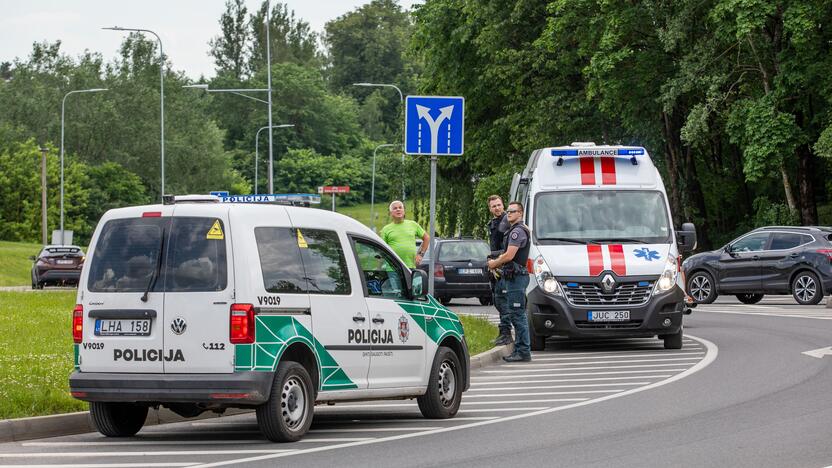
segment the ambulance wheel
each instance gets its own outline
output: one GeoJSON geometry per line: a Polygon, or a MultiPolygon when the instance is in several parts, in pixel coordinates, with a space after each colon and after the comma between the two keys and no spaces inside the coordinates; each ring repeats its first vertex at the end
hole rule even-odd
{"type": "Polygon", "coordinates": [[[662,335],[661,337],[663,340],[665,350],[666,349],[681,349],[683,345],[683,331],[681,327],[677,333],[668,335],[662,335]]]}
{"type": "Polygon", "coordinates": [[[710,274],[704,271],[700,271],[695,273],[688,279],[687,288],[688,293],[694,300],[698,304],[709,304],[714,302],[718,296],[713,278],[710,274]]]}
{"type": "Polygon", "coordinates": [[[418,407],[425,418],[434,419],[445,419],[453,417],[458,412],[461,402],[463,387],[459,360],[456,354],[452,349],[443,346],[438,348],[432,366],[427,391],[424,395],[417,397],[418,407]]]}
{"type": "Polygon", "coordinates": [[[278,364],[269,399],[255,410],[260,431],[272,442],[293,442],[301,439],[309,429],[312,423],[314,402],[315,398],[312,381],[306,369],[299,363],[292,361],[282,361],[278,364]]]}
{"type": "Polygon", "coordinates": [[[128,403],[98,402],[90,402],[90,417],[97,430],[102,434],[108,437],[129,437],[135,435],[143,426],[147,417],[148,410],[147,406],[128,403]]]}
{"type": "Polygon", "coordinates": [[[545,346],[546,336],[541,335],[537,335],[534,330],[534,326],[532,320],[532,313],[530,308],[535,306],[530,305],[526,312],[527,316],[529,332],[530,343],[530,347],[532,351],[541,351],[545,350],[545,346]]]}

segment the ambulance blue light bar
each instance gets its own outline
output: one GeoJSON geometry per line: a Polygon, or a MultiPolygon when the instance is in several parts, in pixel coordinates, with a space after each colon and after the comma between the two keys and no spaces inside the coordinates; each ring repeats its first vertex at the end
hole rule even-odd
{"type": "Polygon", "coordinates": [[[584,156],[619,156],[628,157],[645,155],[647,151],[642,147],[616,148],[606,148],[589,147],[585,148],[563,149],[551,149],[551,155],[557,157],[571,156],[575,157],[584,156]]]}

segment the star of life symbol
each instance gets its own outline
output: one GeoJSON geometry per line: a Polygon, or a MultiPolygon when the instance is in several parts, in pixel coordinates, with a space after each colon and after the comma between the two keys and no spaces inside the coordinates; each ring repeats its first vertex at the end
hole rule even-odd
{"type": "Polygon", "coordinates": [[[660,255],[658,251],[652,250],[646,247],[642,247],[644,248],[634,250],[634,253],[637,258],[642,258],[648,261],[658,260],[660,259],[660,255]]]}
{"type": "Polygon", "coordinates": [[[614,291],[615,286],[616,282],[612,275],[608,274],[604,276],[601,282],[601,287],[605,293],[610,293],[614,291]]]}
{"type": "Polygon", "coordinates": [[[399,338],[403,344],[408,340],[409,336],[409,323],[406,317],[402,316],[399,320],[398,324],[399,338]]]}

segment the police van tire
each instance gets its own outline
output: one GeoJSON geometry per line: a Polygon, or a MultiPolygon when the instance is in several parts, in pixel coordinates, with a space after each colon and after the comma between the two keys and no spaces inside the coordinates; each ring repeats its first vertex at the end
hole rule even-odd
{"type": "Polygon", "coordinates": [[[458,357],[452,349],[443,346],[438,348],[431,369],[427,391],[424,395],[417,397],[418,406],[423,416],[430,419],[445,419],[453,417],[458,412],[461,402],[463,387],[460,364],[458,357]]]}
{"type": "Polygon", "coordinates": [[[274,442],[294,442],[299,440],[305,435],[312,423],[315,398],[312,381],[307,370],[299,363],[292,361],[281,361],[277,367],[269,399],[255,410],[259,428],[266,438],[274,442]]]}
{"type": "Polygon", "coordinates": [[[675,334],[663,335],[660,337],[663,339],[664,349],[681,349],[683,346],[683,329],[680,327],[679,331],[675,334]]]}
{"type": "Polygon", "coordinates": [[[104,402],[90,402],[90,416],[98,432],[108,437],[129,437],[135,435],[143,426],[147,418],[148,406],[126,403],[104,402]]]}

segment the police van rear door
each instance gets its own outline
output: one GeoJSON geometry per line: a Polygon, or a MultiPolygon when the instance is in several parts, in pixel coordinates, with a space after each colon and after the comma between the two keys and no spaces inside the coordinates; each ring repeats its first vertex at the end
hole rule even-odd
{"type": "Polygon", "coordinates": [[[230,310],[234,293],[231,241],[232,233],[229,225],[227,205],[195,203],[181,203],[176,205],[172,219],[166,255],[165,282],[165,306],[161,331],[164,336],[164,355],[163,364],[165,373],[230,373],[234,371],[234,350],[229,340],[230,310]]]}
{"type": "Polygon", "coordinates": [[[170,226],[172,206],[159,206],[124,210],[116,214],[105,215],[92,241],[79,288],[84,317],[82,342],[78,344],[79,363],[81,372],[163,373],[163,308],[164,302],[163,281],[160,276],[164,257],[164,241],[170,226]]]}

